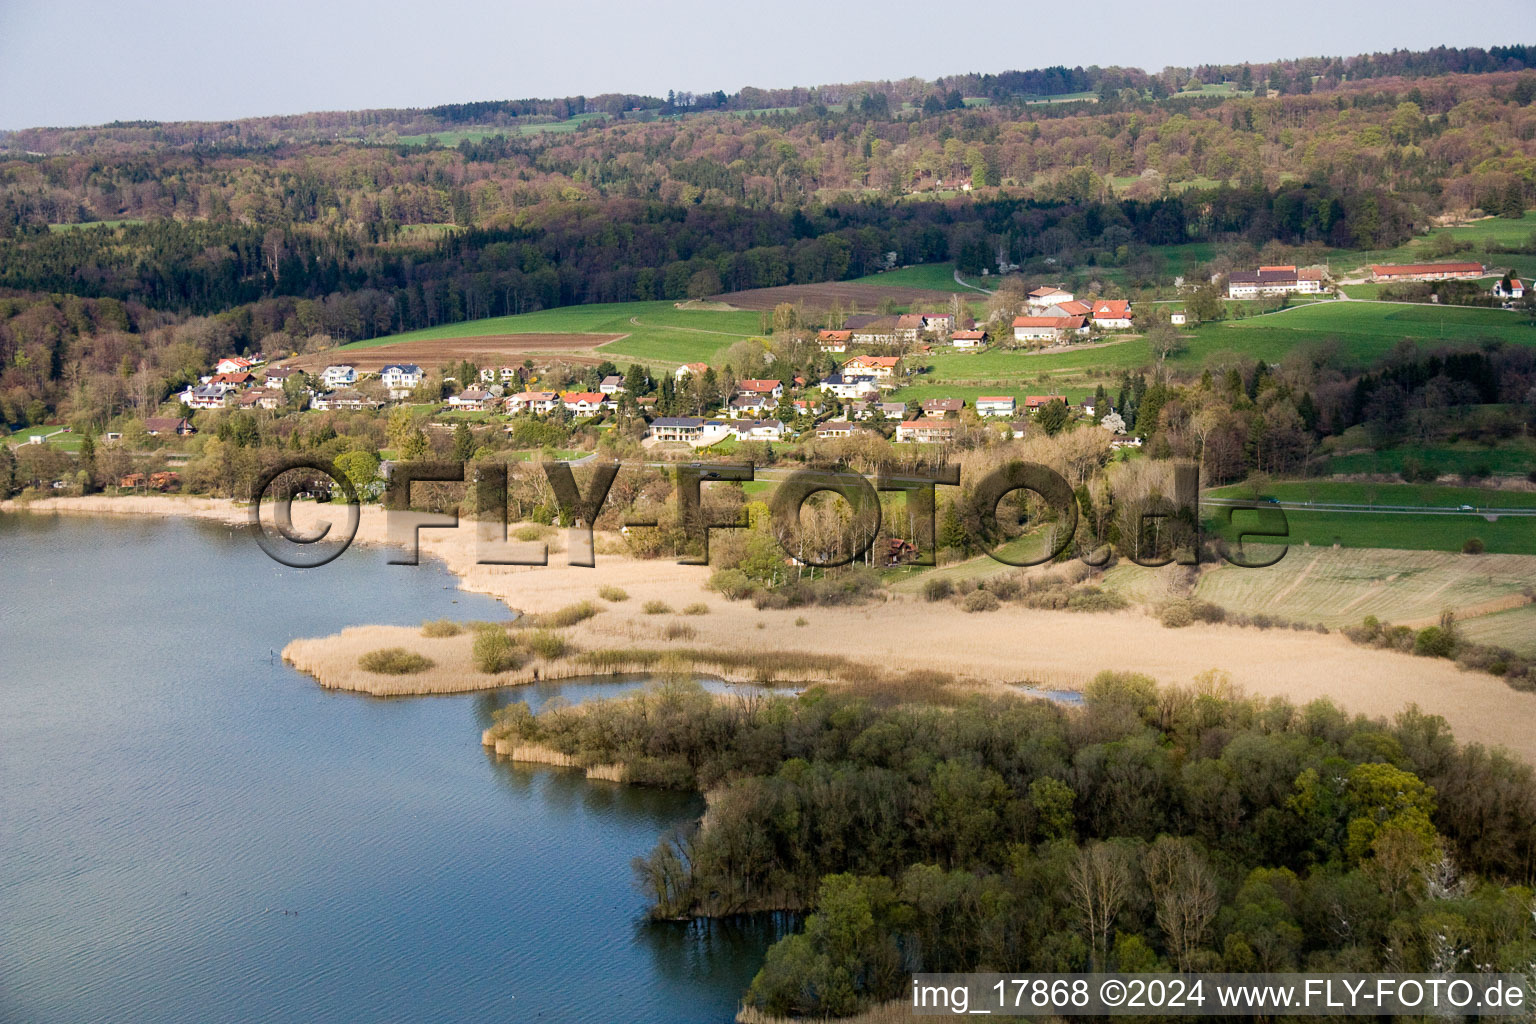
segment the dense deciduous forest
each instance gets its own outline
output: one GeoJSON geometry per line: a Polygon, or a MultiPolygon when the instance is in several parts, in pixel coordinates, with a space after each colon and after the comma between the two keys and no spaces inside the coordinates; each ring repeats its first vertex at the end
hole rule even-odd
{"type": "Polygon", "coordinates": [[[1323,700],[1304,707],[1232,696],[1217,673],[1188,690],[1158,690],[1148,679],[1106,672],[1089,687],[1081,711],[1042,701],[962,699],[955,709],[894,703],[920,694],[944,700],[944,679],[882,680],[878,699],[826,692],[722,703],[680,684],[637,698],[533,714],[520,702],[505,708],[492,732],[569,754],[581,765],[620,764],[632,783],[707,791],[709,807],[698,827],[666,837],[635,869],[658,917],[717,916],[755,909],[810,910],[804,929],[772,947],[749,998],[774,1013],[843,1014],[898,995],[911,972],[986,970],[1382,971],[1527,970],[1536,952],[1530,937],[1531,881],[1536,864],[1535,799],[1530,769],[1476,747],[1457,747],[1440,720],[1409,710],[1390,723],[1349,717],[1323,700]]]}

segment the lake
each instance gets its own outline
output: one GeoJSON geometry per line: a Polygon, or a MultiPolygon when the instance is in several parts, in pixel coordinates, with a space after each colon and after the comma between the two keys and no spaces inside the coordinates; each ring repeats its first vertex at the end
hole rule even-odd
{"type": "Polygon", "coordinates": [[[508,700],[590,699],[615,695],[639,683],[573,682],[470,695],[386,700],[324,690],[276,656],[288,641],[364,623],[410,624],[441,617],[507,619],[504,605],[460,590],[441,565],[390,566],[382,549],[354,548],[325,568],[295,571],[268,560],[243,529],[192,521],[0,514],[0,622],[0,1019],[7,1022],[432,1021],[729,1022],[776,929],[772,920],[690,925],[649,923],[629,865],[666,831],[701,812],[699,797],[586,781],[579,772],[507,765],[488,756],[478,740],[494,709],[508,700]]]}

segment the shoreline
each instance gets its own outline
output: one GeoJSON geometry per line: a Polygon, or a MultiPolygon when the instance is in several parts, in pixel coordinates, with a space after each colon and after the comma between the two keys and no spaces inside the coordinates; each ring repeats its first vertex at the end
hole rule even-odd
{"type": "MultiPolygon", "coordinates": [[[[1007,604],[998,612],[968,615],[953,605],[887,592],[885,600],[863,605],[762,611],[707,590],[708,568],[602,553],[612,542],[599,536],[596,569],[565,566],[558,550],[564,532],[551,531],[548,567],[477,565],[472,529],[421,531],[421,554],[441,559],[462,590],[493,596],[515,613],[543,613],[588,600],[600,609],[596,615],[559,631],[576,651],[685,651],[706,673],[739,683],[762,680],[703,667],[712,652],[728,662],[754,658],[803,665],[833,658],[887,678],[911,672],[943,672],[978,693],[1015,693],[1020,685],[1047,690],[1079,690],[1102,669],[1144,673],[1162,684],[1187,685],[1204,672],[1221,671],[1236,687],[1256,696],[1287,699],[1297,706],[1325,697],[1352,714],[1390,718],[1410,705],[1445,718],[1460,742],[1502,747],[1536,765],[1536,694],[1513,690],[1500,677],[1461,669],[1451,662],[1355,645],[1341,635],[1199,624],[1171,631],[1143,612],[1088,613],[1034,610],[1007,604]],[[617,586],[629,595],[623,602],[600,601],[599,586],[617,586]],[[675,610],[698,602],[708,613],[686,616],[675,610]],[[645,614],[647,602],[663,602],[669,613],[645,614]]],[[[356,625],[329,637],[296,638],[283,649],[283,658],[324,686],[384,696],[472,692],[532,682],[535,667],[541,679],[602,676],[623,670],[619,661],[596,668],[568,658],[555,663],[534,662],[517,672],[485,677],[473,668],[467,638],[423,638],[418,627],[356,625]],[[417,676],[376,676],[357,669],[360,652],[399,645],[429,656],[439,665],[417,676]]],[[[222,499],[93,497],[0,505],[0,511],[159,515],[248,521],[247,508],[222,499]]],[[[386,544],[382,509],[363,506],[356,544],[386,544]]],[[[298,525],[329,506],[295,505],[298,525]]],[[[632,666],[634,671],[656,672],[655,661],[632,666]]]]}

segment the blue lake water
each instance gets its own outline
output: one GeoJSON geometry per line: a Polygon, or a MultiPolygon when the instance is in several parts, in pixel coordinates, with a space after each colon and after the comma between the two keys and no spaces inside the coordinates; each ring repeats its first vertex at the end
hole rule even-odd
{"type": "Polygon", "coordinates": [[[774,930],[770,921],[686,925],[649,923],[629,868],[668,828],[698,816],[698,797],[589,782],[576,772],[499,764],[479,746],[480,732],[499,703],[613,696],[624,687],[610,682],[551,684],[498,693],[384,700],[323,690],[275,656],[289,640],[363,623],[411,624],[435,617],[506,619],[509,612],[492,599],[459,591],[441,566],[390,567],[382,550],[355,548],[327,567],[300,572],[269,561],[242,529],[187,521],[0,515],[0,1022],[61,1022],[446,1021],[729,1022],[774,930]]]}

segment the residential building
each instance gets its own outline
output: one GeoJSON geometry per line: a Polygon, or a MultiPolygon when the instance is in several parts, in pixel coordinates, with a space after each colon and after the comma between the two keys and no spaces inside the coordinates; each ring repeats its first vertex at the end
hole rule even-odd
{"type": "Polygon", "coordinates": [[[1521,281],[1517,278],[1511,277],[1507,288],[1505,287],[1503,279],[1495,283],[1491,291],[1495,297],[1510,300],[1521,300],[1525,293],[1525,289],[1521,281]]]}
{"type": "Polygon", "coordinates": [[[193,409],[205,409],[224,408],[232,403],[237,389],[229,385],[209,383],[186,389],[179,397],[182,403],[193,409]]]}
{"type": "Polygon", "coordinates": [[[733,418],[739,418],[746,417],[757,418],[776,405],[775,401],[766,394],[747,393],[738,395],[730,400],[728,406],[728,413],[733,418]]]}
{"type": "Polygon", "coordinates": [[[506,403],[508,411],[513,413],[524,412],[540,414],[552,412],[561,405],[560,395],[552,391],[523,391],[508,397],[506,403]]]}
{"type": "Polygon", "coordinates": [[[675,442],[686,443],[695,447],[704,447],[718,442],[736,433],[736,428],[722,420],[693,417],[663,417],[655,420],[648,426],[647,437],[657,442],[675,442]]]}
{"type": "Polygon", "coordinates": [[[845,419],[828,420],[817,426],[815,434],[818,440],[848,437],[852,435],[856,429],[854,425],[845,419]]]}
{"type": "Polygon", "coordinates": [[[746,441],[781,441],[785,435],[785,429],[783,423],[776,419],[742,421],[735,425],[733,429],[739,440],[746,441]]]}
{"type": "Polygon", "coordinates": [[[897,340],[895,319],[890,317],[861,316],[847,317],[845,326],[850,332],[850,342],[855,345],[875,347],[894,345],[897,340]]]}
{"type": "Polygon", "coordinates": [[[702,375],[709,369],[708,363],[696,362],[694,363],[686,363],[678,367],[675,373],[675,379],[680,380],[689,375],[696,373],[702,375]]]}
{"type": "Polygon", "coordinates": [[[623,375],[614,374],[604,377],[600,383],[599,389],[602,394],[607,395],[613,395],[626,391],[623,375]]]}
{"type": "Polygon", "coordinates": [[[1070,300],[1053,304],[1038,311],[1036,315],[1047,316],[1073,316],[1090,317],[1092,312],[1092,305],[1078,300],[1070,300]]]}
{"type": "Polygon", "coordinates": [[[942,418],[953,415],[958,416],[964,406],[964,400],[953,398],[935,398],[926,400],[921,403],[924,416],[942,418]]]}
{"type": "Polygon", "coordinates": [[[872,398],[878,395],[878,384],[873,376],[866,375],[850,376],[839,372],[835,372],[819,383],[818,388],[840,399],[847,400],[872,398]]]}
{"type": "Polygon", "coordinates": [[[1175,326],[1184,326],[1187,322],[1187,315],[1183,312],[1172,312],[1170,315],[1170,323],[1175,326]]]}
{"type": "Polygon", "coordinates": [[[954,433],[958,426],[958,421],[924,418],[916,420],[904,421],[898,425],[894,440],[899,443],[945,443],[953,439],[954,433]]]}
{"type": "Polygon", "coordinates": [[[1012,396],[981,396],[976,399],[975,408],[978,415],[983,416],[1001,416],[1014,417],[1016,410],[1016,399],[1012,396]]]}
{"type": "Polygon", "coordinates": [[[875,378],[883,386],[894,386],[895,379],[901,374],[902,361],[900,356],[879,356],[859,355],[848,360],[841,366],[841,372],[845,375],[867,376],[875,378]]]}
{"type": "Polygon", "coordinates": [[[1373,280],[1379,282],[1402,281],[1426,281],[1456,279],[1475,279],[1484,276],[1486,268],[1479,262],[1447,262],[1441,263],[1394,265],[1373,265],[1371,269],[1373,280]]]}
{"type": "Polygon", "coordinates": [[[260,388],[249,390],[241,394],[238,399],[238,406],[243,409],[258,408],[270,410],[275,410],[282,404],[284,397],[283,392],[276,390],[260,388]]]}
{"type": "Polygon", "coordinates": [[[1029,424],[1027,420],[1014,420],[1009,425],[1011,434],[1013,439],[1023,439],[1026,435],[1029,428],[1029,424]]]}
{"type": "Polygon", "coordinates": [[[486,410],[489,404],[493,401],[493,397],[489,392],[479,388],[471,387],[458,394],[452,396],[446,401],[449,407],[456,410],[477,412],[486,410]]]}
{"type": "Polygon", "coordinates": [[[1079,316],[1020,316],[1015,318],[1012,324],[1015,340],[1021,342],[1059,342],[1069,335],[1086,333],[1086,318],[1079,316]]]}
{"type": "Polygon", "coordinates": [[[381,403],[367,397],[353,389],[340,389],[329,393],[315,396],[311,401],[311,408],[318,410],[337,410],[352,411],[373,410],[379,408],[381,403]]]}
{"type": "Polygon", "coordinates": [[[242,357],[226,357],[218,362],[215,367],[215,373],[224,374],[250,371],[255,364],[249,359],[242,357]]]}
{"type": "Polygon", "coordinates": [[[188,436],[197,432],[188,419],[171,417],[149,417],[144,420],[146,434],[156,437],[166,435],[183,436],[188,436]]]}
{"type": "Polygon", "coordinates": [[[380,372],[381,382],[388,391],[391,399],[405,399],[420,384],[424,377],[421,367],[415,364],[391,364],[383,367],[380,372]]]}
{"type": "Polygon", "coordinates": [[[955,350],[979,350],[985,347],[988,339],[987,331],[982,330],[960,330],[952,333],[949,337],[951,345],[955,350]]]}
{"type": "Polygon", "coordinates": [[[264,372],[264,386],[282,388],[289,378],[294,377],[302,372],[294,368],[278,367],[271,367],[264,372]]]}
{"type": "Polygon", "coordinates": [[[1065,405],[1067,404],[1067,400],[1065,396],[1061,395],[1031,395],[1025,398],[1024,405],[1025,411],[1034,411],[1053,401],[1059,401],[1065,405]]]}
{"type": "Polygon", "coordinates": [[[1253,271],[1233,271],[1228,278],[1228,297],[1236,299],[1295,293],[1316,294],[1322,291],[1323,271],[1319,268],[1298,268],[1292,264],[1291,265],[1262,266],[1253,271]]]}
{"type": "Polygon", "coordinates": [[[356,384],[357,376],[355,368],[350,365],[342,364],[327,366],[322,374],[322,382],[325,387],[332,389],[349,386],[356,384]]]}
{"type": "Polygon", "coordinates": [[[819,399],[811,397],[792,400],[792,405],[797,415],[818,415],[824,408],[823,404],[819,399]]]}
{"type": "Polygon", "coordinates": [[[600,414],[609,402],[608,397],[600,392],[566,392],[561,395],[562,403],[565,409],[578,416],[590,416],[600,414]]]}
{"type": "Polygon", "coordinates": [[[924,329],[924,317],[920,314],[904,314],[897,317],[894,328],[895,339],[899,343],[911,345],[915,345],[924,329]]]}
{"type": "Polygon", "coordinates": [[[215,384],[238,388],[249,386],[255,383],[256,377],[248,371],[234,371],[236,372],[217,373],[205,379],[204,384],[215,384]]]}
{"type": "Polygon", "coordinates": [[[1030,291],[1025,300],[1031,308],[1044,309],[1055,304],[1074,301],[1074,294],[1059,287],[1049,286],[1043,286],[1030,291]]]}
{"type": "Polygon", "coordinates": [[[739,381],[736,386],[736,394],[757,394],[776,400],[782,396],[784,389],[781,381],[768,379],[748,379],[739,381]]]}
{"type": "Polygon", "coordinates": [[[1109,330],[1120,330],[1129,329],[1132,325],[1132,314],[1129,300],[1099,300],[1094,303],[1092,309],[1093,325],[1099,328],[1109,330]]]}
{"type": "Polygon", "coordinates": [[[952,333],[956,325],[954,313],[928,313],[922,315],[922,330],[936,334],[942,338],[947,337],[952,333]]]}
{"type": "Polygon", "coordinates": [[[818,332],[817,339],[820,349],[825,352],[841,353],[846,351],[852,337],[852,330],[823,330],[818,332]]]}

